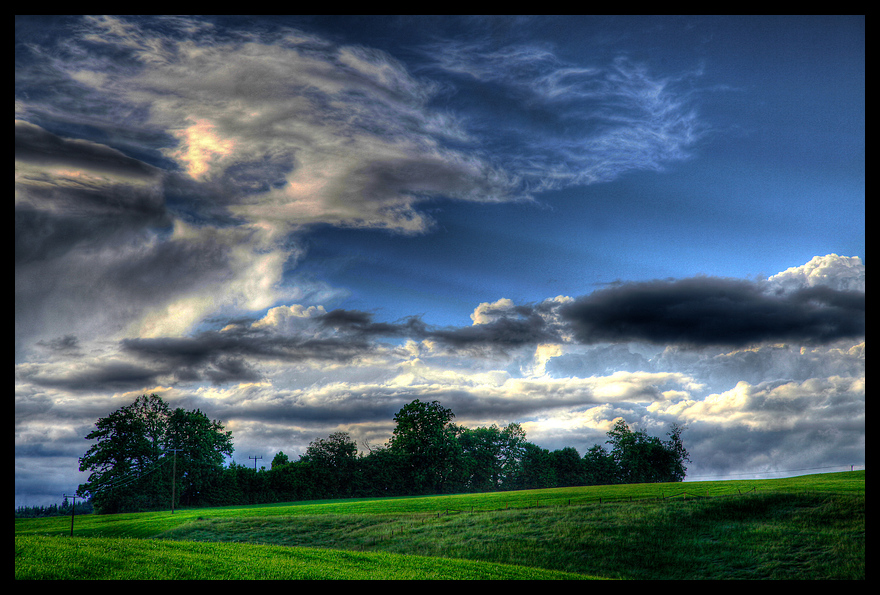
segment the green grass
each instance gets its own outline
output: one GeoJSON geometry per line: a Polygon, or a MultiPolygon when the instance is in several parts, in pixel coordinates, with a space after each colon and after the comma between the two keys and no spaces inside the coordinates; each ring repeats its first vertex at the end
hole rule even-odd
{"type": "Polygon", "coordinates": [[[589,577],[534,568],[481,562],[383,553],[369,553],[327,549],[221,543],[167,542],[126,538],[60,538],[33,536],[15,536],[15,579],[93,580],[150,580],[161,579],[184,580],[324,579],[377,580],[554,580],[585,579],[589,577]]]}
{"type": "MultiPolygon", "coordinates": [[[[75,542],[103,544],[105,538],[139,538],[121,558],[133,558],[126,566],[136,569],[145,564],[134,552],[138,543],[154,548],[175,546],[183,549],[160,550],[173,560],[198,560],[202,546],[231,547],[269,547],[290,557],[301,548],[320,548],[328,557],[326,577],[372,575],[363,570],[348,571],[336,566],[331,555],[364,555],[422,556],[441,565],[468,560],[536,572],[542,570],[624,579],[788,579],[865,578],[865,471],[774,480],[604,486],[430,497],[312,502],[268,506],[232,507],[121,515],[90,515],[76,518],[75,535],[91,539],[52,539],[41,547],[60,550],[75,542]]],[[[22,541],[22,553],[19,557],[19,540],[25,536],[68,536],[70,518],[16,519],[16,575],[32,566],[34,542],[22,541]]],[[[47,566],[75,577],[64,557],[47,566]]],[[[244,568],[242,578],[257,578],[256,570],[244,568]]],[[[393,569],[388,576],[399,578],[412,576],[393,569]]],[[[204,572],[194,561],[192,572],[204,572]]],[[[279,567],[295,563],[284,558],[279,567]]],[[[437,568],[438,578],[448,571],[437,568]]]]}

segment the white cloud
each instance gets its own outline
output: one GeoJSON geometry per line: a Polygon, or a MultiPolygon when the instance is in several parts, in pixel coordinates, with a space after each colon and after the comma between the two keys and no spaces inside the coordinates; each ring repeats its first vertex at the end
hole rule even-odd
{"type": "Polygon", "coordinates": [[[689,399],[672,402],[654,402],[647,409],[652,413],[672,417],[686,423],[710,423],[717,428],[739,426],[755,431],[768,431],[789,430],[817,425],[841,428],[864,424],[865,378],[858,378],[833,376],[828,378],[812,378],[801,382],[763,383],[756,386],[740,380],[733,389],[697,400],[689,399]]]}
{"type": "Polygon", "coordinates": [[[530,373],[535,376],[542,376],[546,374],[547,363],[554,357],[562,356],[564,352],[562,345],[556,344],[539,344],[535,351],[533,367],[530,373]]]}
{"type": "Polygon", "coordinates": [[[514,306],[513,301],[508,298],[501,298],[492,303],[484,302],[479,305],[470,316],[474,325],[481,324],[487,324],[505,315],[509,315],[514,306]]]}
{"type": "Polygon", "coordinates": [[[203,177],[219,159],[232,153],[235,145],[233,140],[219,138],[215,132],[215,126],[209,121],[205,119],[200,119],[181,131],[174,131],[174,135],[181,139],[181,147],[171,153],[172,157],[186,165],[185,169],[188,175],[197,180],[203,177]]]}
{"type": "Polygon", "coordinates": [[[859,257],[848,257],[835,254],[829,254],[822,256],[816,256],[804,265],[793,267],[771,276],[768,280],[772,286],[789,292],[808,287],[824,286],[843,291],[856,291],[865,292],[866,288],[865,279],[865,267],[859,257]]]}
{"type": "Polygon", "coordinates": [[[17,341],[60,327],[86,339],[100,329],[108,338],[131,332],[146,336],[181,335],[209,316],[261,310],[292,299],[337,297],[341,291],[283,278],[301,255],[292,231],[315,223],[387,229],[404,233],[421,233],[431,226],[430,218],[416,209],[419,202],[437,196],[482,201],[511,199],[512,179],[475,156],[442,148],[440,138],[464,138],[457,120],[425,107],[435,85],[412,76],[401,63],[381,51],[341,46],[289,30],[286,34],[220,34],[211,26],[193,19],[175,18],[161,20],[172,32],[188,31],[187,36],[167,36],[116,17],[89,17],[57,56],[45,56],[62,82],[89,96],[89,102],[71,103],[62,115],[55,106],[19,100],[17,114],[49,113],[62,120],[96,127],[121,146],[138,136],[152,140],[152,146],[138,146],[176,162],[182,173],[160,171],[105,145],[54,136],[27,122],[16,122],[16,221],[30,226],[16,235],[16,253],[35,264],[17,268],[17,341]],[[47,238],[33,232],[45,233],[47,218],[58,222],[58,232],[47,238]],[[83,107],[126,116],[100,119],[83,107]],[[47,164],[47,147],[53,150],[55,161],[47,164]],[[158,146],[156,138],[177,142],[158,146]]]}
{"type": "Polygon", "coordinates": [[[299,330],[305,327],[305,323],[310,319],[326,313],[324,306],[304,306],[300,304],[296,304],[289,306],[280,306],[269,309],[264,317],[254,322],[251,326],[254,328],[271,328],[276,329],[280,332],[285,334],[295,330],[299,330]]]}

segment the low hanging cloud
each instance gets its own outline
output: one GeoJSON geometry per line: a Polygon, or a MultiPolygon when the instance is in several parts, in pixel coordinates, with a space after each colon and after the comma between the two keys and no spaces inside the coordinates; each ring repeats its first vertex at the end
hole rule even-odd
{"type": "Polygon", "coordinates": [[[839,430],[856,429],[864,424],[865,377],[847,377],[833,376],[824,378],[812,378],[802,382],[764,382],[754,385],[740,380],[734,388],[719,394],[711,394],[700,400],[683,399],[676,402],[654,403],[648,407],[649,412],[673,416],[685,422],[695,422],[712,423],[718,426],[732,425],[765,430],[793,430],[795,425],[823,427],[831,422],[839,430]]]}
{"type": "Polygon", "coordinates": [[[842,339],[857,339],[865,336],[865,292],[853,289],[836,289],[828,285],[812,284],[783,291],[772,283],[712,277],[695,277],[687,279],[624,283],[573,299],[558,297],[536,304],[516,305],[509,299],[480,304],[472,314],[473,326],[433,328],[414,317],[403,323],[375,323],[369,313],[337,310],[322,318],[325,324],[363,336],[407,337],[412,339],[437,341],[453,349],[471,347],[513,348],[550,343],[600,344],[642,343],[686,348],[717,347],[741,347],[766,343],[829,344],[842,339]]]}
{"type": "MultiPolygon", "coordinates": [[[[292,305],[272,308],[261,318],[214,321],[223,328],[177,337],[131,338],[104,346],[69,335],[40,344],[42,359],[16,365],[16,440],[19,451],[46,458],[45,435],[54,435],[51,457],[74,470],[92,422],[145,392],[160,394],[176,407],[199,408],[234,432],[237,451],[270,455],[281,450],[295,457],[314,439],[339,430],[348,431],[363,449],[383,444],[393,432],[393,414],[412,399],[437,400],[456,413],[456,422],[468,427],[519,422],[531,441],[550,450],[572,445],[582,453],[604,440],[615,419],[621,418],[634,427],[662,437],[671,423],[686,425],[685,441],[692,458],[688,477],[797,468],[858,462],[864,459],[865,349],[864,338],[809,345],[777,343],[781,334],[758,333],[768,340],[745,348],[716,348],[679,334],[681,343],[637,351],[631,341],[596,343],[580,341],[568,309],[591,297],[574,299],[554,298],[538,304],[516,305],[511,299],[477,304],[471,326],[435,328],[416,317],[383,323],[367,312],[292,305]]],[[[640,298],[626,303],[658,303],[655,294],[676,296],[667,305],[712,298],[723,287],[746,302],[776,299],[795,307],[812,299],[813,306],[865,311],[859,293],[807,282],[783,290],[768,283],[747,282],[748,289],[703,277],[685,280],[615,286],[617,299],[625,301],[627,288],[640,298]]],[[[825,272],[847,264],[843,257],[827,256],[825,272]]],[[[848,287],[844,275],[829,274],[826,281],[835,278],[848,287]]],[[[863,275],[863,264],[850,270],[853,276],[863,275]]],[[[31,481],[24,471],[17,481],[31,481]]]]}
{"type": "MultiPolygon", "coordinates": [[[[216,384],[264,380],[263,365],[356,365],[360,361],[393,361],[402,343],[431,345],[434,356],[486,358],[493,361],[519,357],[524,368],[608,372],[601,362],[610,359],[631,369],[689,369],[721,382],[726,378],[760,378],[763,366],[771,365],[793,378],[806,377],[824,367],[828,374],[863,374],[863,350],[841,349],[839,341],[865,339],[865,295],[863,291],[839,290],[818,283],[785,292],[761,282],[705,277],[685,279],[622,284],[574,299],[558,297],[536,304],[516,305],[508,299],[478,305],[473,314],[473,325],[440,327],[429,325],[417,315],[391,322],[375,321],[372,312],[297,306],[271,308],[262,319],[231,321],[224,328],[182,336],[131,337],[120,341],[115,356],[94,360],[74,371],[33,365],[19,369],[19,375],[41,386],[66,386],[72,390],[142,384],[146,382],[187,383],[206,381],[216,384]],[[651,360],[624,347],[632,343],[658,346],[666,349],[651,360]],[[600,352],[564,355],[559,346],[605,345],[600,352]],[[721,352],[708,359],[687,352],[720,347],[721,352]],[[803,346],[797,355],[776,344],[803,346]],[[539,362],[528,363],[537,352],[547,355],[539,362]]],[[[41,343],[49,348],[78,345],[77,337],[70,335],[63,339],[41,343]]]]}
{"type": "Polygon", "coordinates": [[[632,341],[663,345],[706,346],[743,346],[765,342],[828,343],[839,339],[863,337],[865,333],[865,293],[857,291],[838,290],[825,286],[803,288],[782,295],[767,291],[762,283],[721,278],[698,277],[680,280],[628,283],[594,292],[560,308],[560,317],[571,325],[576,340],[587,344],[605,342],[615,343],[632,341]]]}

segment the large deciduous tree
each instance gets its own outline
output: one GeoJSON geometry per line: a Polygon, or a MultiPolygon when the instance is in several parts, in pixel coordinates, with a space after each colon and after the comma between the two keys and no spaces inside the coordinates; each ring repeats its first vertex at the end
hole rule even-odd
{"type": "Polygon", "coordinates": [[[460,460],[461,447],[457,440],[458,428],[450,421],[455,417],[451,409],[444,408],[438,401],[425,403],[416,399],[402,408],[393,418],[397,424],[388,445],[389,450],[394,454],[405,456],[408,485],[413,493],[443,493],[450,484],[450,480],[455,472],[460,460]]]}
{"type": "Polygon", "coordinates": [[[142,510],[170,506],[174,466],[173,449],[178,449],[176,465],[177,477],[176,496],[184,502],[193,500],[212,480],[214,475],[222,469],[223,457],[233,452],[231,432],[225,432],[222,425],[209,419],[198,410],[187,412],[179,408],[172,412],[160,396],[140,396],[130,405],[124,406],[96,422],[94,429],[85,439],[96,441],[80,459],[80,471],[91,472],[87,482],[79,486],[78,493],[92,498],[96,511],[106,513],[142,510]]]}
{"type": "Polygon", "coordinates": [[[164,474],[163,442],[170,413],[167,404],[157,395],[143,395],[127,406],[122,407],[96,422],[94,430],[87,435],[85,439],[98,441],[80,459],[80,471],[91,471],[87,483],[80,485],[78,490],[80,494],[91,496],[96,510],[100,512],[118,512],[158,506],[158,499],[170,490],[170,466],[168,472],[164,474]]]}
{"type": "Polygon", "coordinates": [[[461,428],[458,438],[462,451],[462,459],[461,468],[464,475],[464,488],[470,491],[483,491],[509,488],[514,480],[524,453],[525,433],[519,424],[513,423],[502,429],[495,425],[471,429],[461,428]]]}
{"type": "Polygon", "coordinates": [[[224,456],[230,456],[234,451],[231,432],[225,431],[223,426],[217,421],[212,421],[201,410],[186,411],[181,408],[176,408],[169,417],[166,438],[166,449],[178,449],[176,467],[177,494],[183,504],[193,504],[202,499],[210,499],[209,495],[202,492],[212,488],[223,468],[224,456]]]}
{"type": "Polygon", "coordinates": [[[315,478],[330,497],[335,497],[351,495],[353,487],[355,465],[357,461],[357,445],[347,432],[340,431],[332,433],[327,439],[320,438],[312,441],[301,458],[302,462],[311,464],[315,478]]]}
{"type": "Polygon", "coordinates": [[[612,446],[610,454],[617,467],[617,481],[621,483],[645,483],[683,481],[686,470],[683,462],[689,459],[681,440],[682,427],[674,425],[669,434],[670,440],[663,442],[659,438],[648,436],[644,431],[632,431],[623,419],[618,419],[612,429],[607,434],[610,439],[606,442],[612,446]]]}

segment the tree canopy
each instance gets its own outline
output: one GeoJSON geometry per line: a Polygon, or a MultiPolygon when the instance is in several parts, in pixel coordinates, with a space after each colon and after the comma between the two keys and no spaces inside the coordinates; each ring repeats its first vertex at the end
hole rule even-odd
{"type": "Polygon", "coordinates": [[[616,420],[604,446],[596,443],[582,457],[573,446],[550,451],[528,441],[520,424],[469,428],[453,424],[454,413],[437,401],[427,402],[416,400],[403,406],[394,417],[396,424],[388,443],[361,453],[347,431],[335,431],[325,438],[315,438],[296,461],[280,450],[272,459],[270,469],[235,464],[223,465],[224,457],[233,454],[232,434],[198,410],[171,409],[158,395],[143,396],[96,422],[95,429],[85,437],[95,442],[80,460],[80,470],[91,472],[88,481],[79,487],[79,495],[89,496],[96,512],[117,512],[169,508],[173,490],[176,505],[207,506],[350,497],[370,497],[491,491],[606,484],[683,481],[689,456],[682,441],[683,428],[673,425],[664,440],[630,428],[623,419],[616,420]]]}
{"type": "Polygon", "coordinates": [[[459,462],[461,451],[461,444],[456,440],[457,428],[451,421],[454,417],[452,410],[443,407],[438,401],[424,403],[416,399],[402,408],[393,418],[397,425],[389,442],[389,448],[392,453],[404,455],[408,479],[414,492],[433,493],[442,493],[459,462]]]}
{"type": "Polygon", "coordinates": [[[159,395],[140,396],[131,404],[123,407],[96,422],[95,428],[85,439],[96,441],[80,460],[80,471],[91,471],[87,482],[79,486],[78,494],[90,497],[98,512],[121,512],[170,506],[172,491],[178,501],[186,503],[199,499],[201,492],[210,485],[212,477],[223,467],[224,456],[233,453],[232,435],[219,422],[210,420],[200,410],[188,411],[179,408],[172,411],[159,395]]]}

